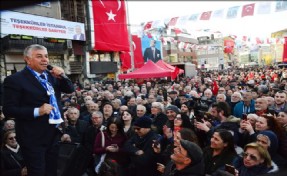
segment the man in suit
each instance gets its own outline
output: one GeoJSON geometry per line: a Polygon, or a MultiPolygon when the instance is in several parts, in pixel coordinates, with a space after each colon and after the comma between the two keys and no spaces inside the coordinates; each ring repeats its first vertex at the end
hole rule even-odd
{"type": "Polygon", "coordinates": [[[24,51],[24,59],[27,65],[23,70],[7,77],[4,81],[4,96],[3,111],[5,116],[15,118],[16,122],[16,128],[17,140],[22,148],[22,152],[29,176],[41,176],[46,175],[53,176],[57,176],[57,169],[58,147],[57,142],[60,138],[60,132],[58,128],[59,124],[62,120],[61,114],[61,104],[60,100],[61,92],[72,93],[74,89],[72,82],[65,76],[63,76],[64,70],[59,67],[53,67],[51,71],[47,71],[47,66],[49,62],[47,49],[43,46],[36,44],[27,47],[24,51]]]}
{"type": "Polygon", "coordinates": [[[150,43],[150,47],[145,49],[144,54],[144,61],[147,62],[148,60],[152,60],[155,63],[161,59],[161,55],[160,50],[158,50],[155,46],[156,41],[155,40],[151,40],[150,43]]]}
{"type": "Polygon", "coordinates": [[[84,41],[85,39],[85,35],[82,33],[81,28],[78,24],[75,28],[75,31],[76,33],[73,37],[74,40],[79,40],[84,41]]]}

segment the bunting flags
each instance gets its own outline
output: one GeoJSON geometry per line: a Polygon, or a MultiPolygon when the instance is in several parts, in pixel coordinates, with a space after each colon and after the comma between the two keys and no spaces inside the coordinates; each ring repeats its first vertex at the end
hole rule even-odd
{"type": "Polygon", "coordinates": [[[223,18],[224,14],[224,9],[219,9],[221,10],[215,10],[212,14],[212,18],[223,18]]]}
{"type": "Polygon", "coordinates": [[[161,28],[165,27],[164,22],[163,20],[155,20],[157,21],[153,21],[151,27],[151,28],[155,28],[153,29],[157,28],[161,28]]]}
{"type": "Polygon", "coordinates": [[[187,19],[190,21],[197,21],[199,14],[193,14],[187,19]]]}
{"type": "Polygon", "coordinates": [[[243,36],[242,38],[243,39],[241,40],[246,42],[247,40],[247,36],[243,36]]]}
{"type": "Polygon", "coordinates": [[[278,1],[277,0],[276,5],[275,11],[277,12],[287,10],[287,1],[278,1]]]}
{"type": "Polygon", "coordinates": [[[203,12],[201,15],[200,20],[209,20],[211,16],[212,11],[206,11],[208,12],[203,12]]]}
{"type": "Polygon", "coordinates": [[[271,11],[271,2],[261,2],[258,4],[257,13],[258,14],[269,14],[271,11]]]}
{"type": "Polygon", "coordinates": [[[184,26],[188,20],[189,16],[181,16],[183,17],[179,17],[177,20],[176,26],[184,26]]]}
{"type": "Polygon", "coordinates": [[[237,17],[238,16],[239,6],[233,6],[235,7],[231,7],[228,9],[226,18],[228,19],[232,19],[237,17]]]}
{"type": "Polygon", "coordinates": [[[147,22],[144,26],[144,30],[146,30],[151,29],[152,25],[153,22],[151,21],[149,22],[147,22]]]}
{"type": "Polygon", "coordinates": [[[128,31],[127,28],[126,15],[125,2],[123,1],[111,0],[107,1],[93,0],[92,3],[94,22],[95,44],[94,50],[107,51],[129,51],[128,31]]]}
{"type": "Polygon", "coordinates": [[[180,17],[174,17],[172,18],[171,18],[168,24],[169,27],[174,27],[176,25],[177,21],[177,19],[180,17]]]}
{"type": "Polygon", "coordinates": [[[263,44],[262,40],[260,38],[256,37],[256,44],[259,44],[257,45],[262,44],[263,44]]]}
{"type": "Polygon", "coordinates": [[[253,16],[254,12],[254,9],[255,3],[252,4],[244,5],[242,9],[242,16],[241,14],[242,17],[247,16],[253,16]]]}

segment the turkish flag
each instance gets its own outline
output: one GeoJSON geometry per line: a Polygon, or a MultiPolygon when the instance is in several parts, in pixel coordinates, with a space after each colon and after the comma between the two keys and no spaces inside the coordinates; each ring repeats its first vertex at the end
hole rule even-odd
{"type": "Polygon", "coordinates": [[[172,18],[171,18],[168,24],[169,27],[174,26],[175,26],[179,17],[174,17],[172,18]]]}
{"type": "Polygon", "coordinates": [[[287,37],[284,37],[285,41],[283,48],[283,62],[287,62],[287,37]]]}
{"type": "MultiPolygon", "coordinates": [[[[143,56],[142,53],[141,38],[140,38],[136,35],[132,35],[132,39],[133,43],[132,43],[134,54],[134,68],[141,68],[144,64],[143,56]]],[[[122,64],[121,68],[125,71],[131,68],[131,57],[130,52],[121,52],[120,55],[120,57],[122,64]]]]}
{"type": "Polygon", "coordinates": [[[152,23],[154,22],[151,21],[149,22],[147,22],[144,26],[144,30],[147,30],[151,28],[152,27],[152,23]]]}
{"type": "Polygon", "coordinates": [[[125,3],[123,0],[119,1],[115,0],[92,0],[92,4],[94,21],[95,46],[93,49],[103,51],[129,51],[128,28],[127,30],[126,14],[125,3]]]}
{"type": "Polygon", "coordinates": [[[242,9],[242,17],[247,16],[253,16],[254,14],[254,9],[255,3],[251,4],[248,4],[243,6],[242,9]]]}
{"type": "Polygon", "coordinates": [[[260,38],[256,37],[256,44],[263,44],[262,40],[260,38]]]}
{"type": "Polygon", "coordinates": [[[209,20],[211,16],[212,11],[206,11],[208,12],[203,12],[201,15],[200,20],[209,20]]]}
{"type": "Polygon", "coordinates": [[[175,69],[171,76],[171,79],[174,80],[176,79],[178,75],[180,70],[179,69],[179,68],[175,66],[175,69]]]}
{"type": "Polygon", "coordinates": [[[227,53],[232,53],[234,48],[235,42],[232,40],[227,39],[225,40],[224,41],[224,52],[227,53]]]}
{"type": "Polygon", "coordinates": [[[242,40],[246,42],[247,40],[247,36],[243,36],[242,39],[242,40]]]}

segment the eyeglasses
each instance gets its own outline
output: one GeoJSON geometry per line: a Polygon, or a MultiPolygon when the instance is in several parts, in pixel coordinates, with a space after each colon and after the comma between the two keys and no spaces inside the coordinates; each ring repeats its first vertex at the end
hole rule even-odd
{"type": "Polygon", "coordinates": [[[14,137],[7,138],[10,140],[11,140],[15,139],[16,141],[16,136],[14,137]]]}
{"type": "Polygon", "coordinates": [[[153,108],[158,108],[160,107],[154,106],[150,107],[153,108]]]}
{"type": "Polygon", "coordinates": [[[252,154],[246,153],[247,152],[243,153],[243,157],[246,158],[249,156],[251,160],[256,161],[258,160],[258,158],[252,154]]]}

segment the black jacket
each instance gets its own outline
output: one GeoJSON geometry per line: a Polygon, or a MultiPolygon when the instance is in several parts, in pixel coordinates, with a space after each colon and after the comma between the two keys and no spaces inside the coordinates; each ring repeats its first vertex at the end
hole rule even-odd
{"type": "Polygon", "coordinates": [[[203,176],[204,174],[204,163],[202,159],[201,161],[192,165],[190,165],[185,168],[181,170],[177,170],[175,167],[175,163],[174,165],[173,161],[170,161],[166,167],[162,176],[203,176]]]}
{"type": "Polygon", "coordinates": [[[131,137],[126,143],[124,147],[124,149],[128,152],[131,159],[131,163],[132,163],[131,167],[131,171],[133,176],[152,176],[157,175],[156,165],[158,156],[157,155],[153,150],[152,146],[153,140],[159,139],[159,135],[155,133],[155,132],[151,130],[151,131],[147,133],[144,137],[140,137],[136,134],[131,137]],[[135,153],[140,150],[141,150],[145,153],[142,155],[136,155],[135,153]]]}
{"type": "Polygon", "coordinates": [[[16,153],[12,151],[6,147],[4,147],[1,151],[1,173],[0,175],[5,176],[21,176],[21,171],[24,166],[24,161],[22,157],[21,150],[19,149],[17,153],[16,153]]]}

